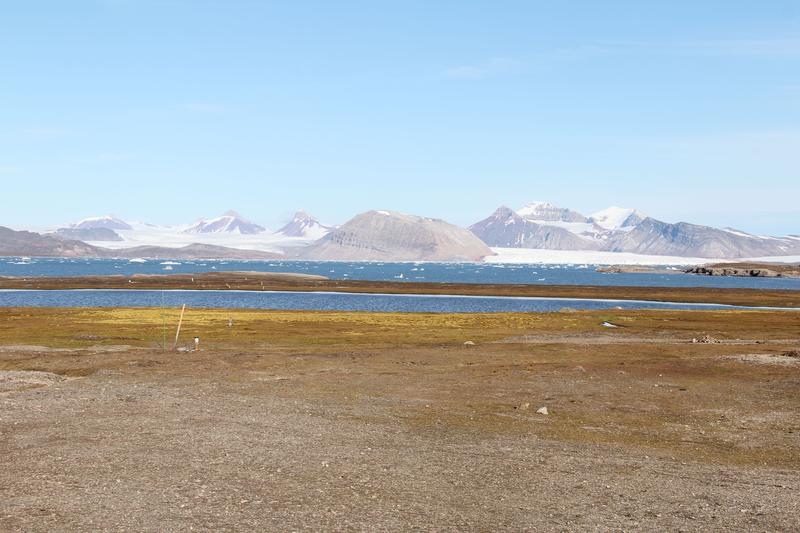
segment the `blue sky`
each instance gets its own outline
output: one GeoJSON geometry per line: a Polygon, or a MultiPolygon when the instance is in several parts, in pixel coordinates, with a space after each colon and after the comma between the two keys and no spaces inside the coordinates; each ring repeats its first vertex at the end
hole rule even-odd
{"type": "Polygon", "coordinates": [[[176,224],[234,209],[274,228],[299,207],[335,224],[367,209],[392,209],[441,218],[466,226],[503,204],[516,207],[533,200],[546,200],[589,213],[610,205],[634,206],[662,220],[684,220],[766,233],[800,233],[800,3],[793,1],[554,2],[520,1],[415,1],[75,0],[69,1],[9,0],[0,9],[0,224],[15,227],[60,223],[95,214],[115,213],[127,219],[176,224]]]}

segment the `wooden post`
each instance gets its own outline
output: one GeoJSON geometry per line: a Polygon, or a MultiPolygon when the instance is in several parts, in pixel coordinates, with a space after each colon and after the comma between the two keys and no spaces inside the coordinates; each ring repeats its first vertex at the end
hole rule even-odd
{"type": "Polygon", "coordinates": [[[187,304],[183,304],[179,321],[177,329],[174,343],[173,348],[173,350],[177,348],[178,341],[185,310],[187,304]]]}

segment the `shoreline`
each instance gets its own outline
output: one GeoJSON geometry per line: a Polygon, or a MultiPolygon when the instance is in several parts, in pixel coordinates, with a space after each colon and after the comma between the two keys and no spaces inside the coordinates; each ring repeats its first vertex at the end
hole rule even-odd
{"type": "Polygon", "coordinates": [[[736,277],[779,278],[800,279],[800,267],[793,264],[783,264],[760,262],[709,262],[709,263],[681,269],[673,269],[644,265],[611,265],[598,267],[596,271],[600,273],[623,274],[667,274],[671,275],[684,274],[707,276],[736,277]]]}
{"type": "Polygon", "coordinates": [[[199,274],[178,274],[164,275],[53,277],[24,278],[20,277],[0,277],[0,289],[66,290],[77,289],[182,290],[227,290],[293,292],[341,292],[346,293],[471,296],[563,298],[618,300],[637,300],[682,303],[700,303],[762,307],[800,308],[800,290],[690,287],[656,287],[577,285],[529,285],[405,282],[350,280],[333,280],[303,275],[241,272],[212,272],[199,274]]]}

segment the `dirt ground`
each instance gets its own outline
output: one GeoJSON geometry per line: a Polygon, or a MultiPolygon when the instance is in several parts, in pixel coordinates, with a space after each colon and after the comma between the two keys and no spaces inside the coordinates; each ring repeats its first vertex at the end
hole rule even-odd
{"type": "Polygon", "coordinates": [[[201,352],[163,351],[161,344],[171,345],[178,312],[155,310],[0,309],[0,531],[132,530],[502,530],[525,531],[619,530],[712,530],[800,531],[800,357],[800,312],[599,311],[534,314],[454,315],[188,310],[179,347],[199,334],[201,352]]]}

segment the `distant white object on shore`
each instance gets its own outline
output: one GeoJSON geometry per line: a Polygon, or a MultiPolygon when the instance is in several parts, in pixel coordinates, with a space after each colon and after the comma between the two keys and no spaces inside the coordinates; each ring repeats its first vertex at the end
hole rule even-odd
{"type": "Polygon", "coordinates": [[[572,251],[517,248],[491,248],[497,255],[485,258],[487,263],[514,263],[527,264],[532,263],[555,264],[630,265],[697,265],[716,261],[706,258],[694,258],[654,255],[643,255],[630,253],[597,251],[572,251]]]}
{"type": "Polygon", "coordinates": [[[529,264],[533,263],[575,265],[579,264],[600,265],[670,265],[685,266],[724,262],[760,262],[793,263],[800,262],[800,256],[783,256],[730,259],[723,259],[636,254],[623,252],[585,251],[570,251],[539,249],[509,248],[491,248],[497,255],[485,258],[487,263],[510,263],[529,264]]]}

